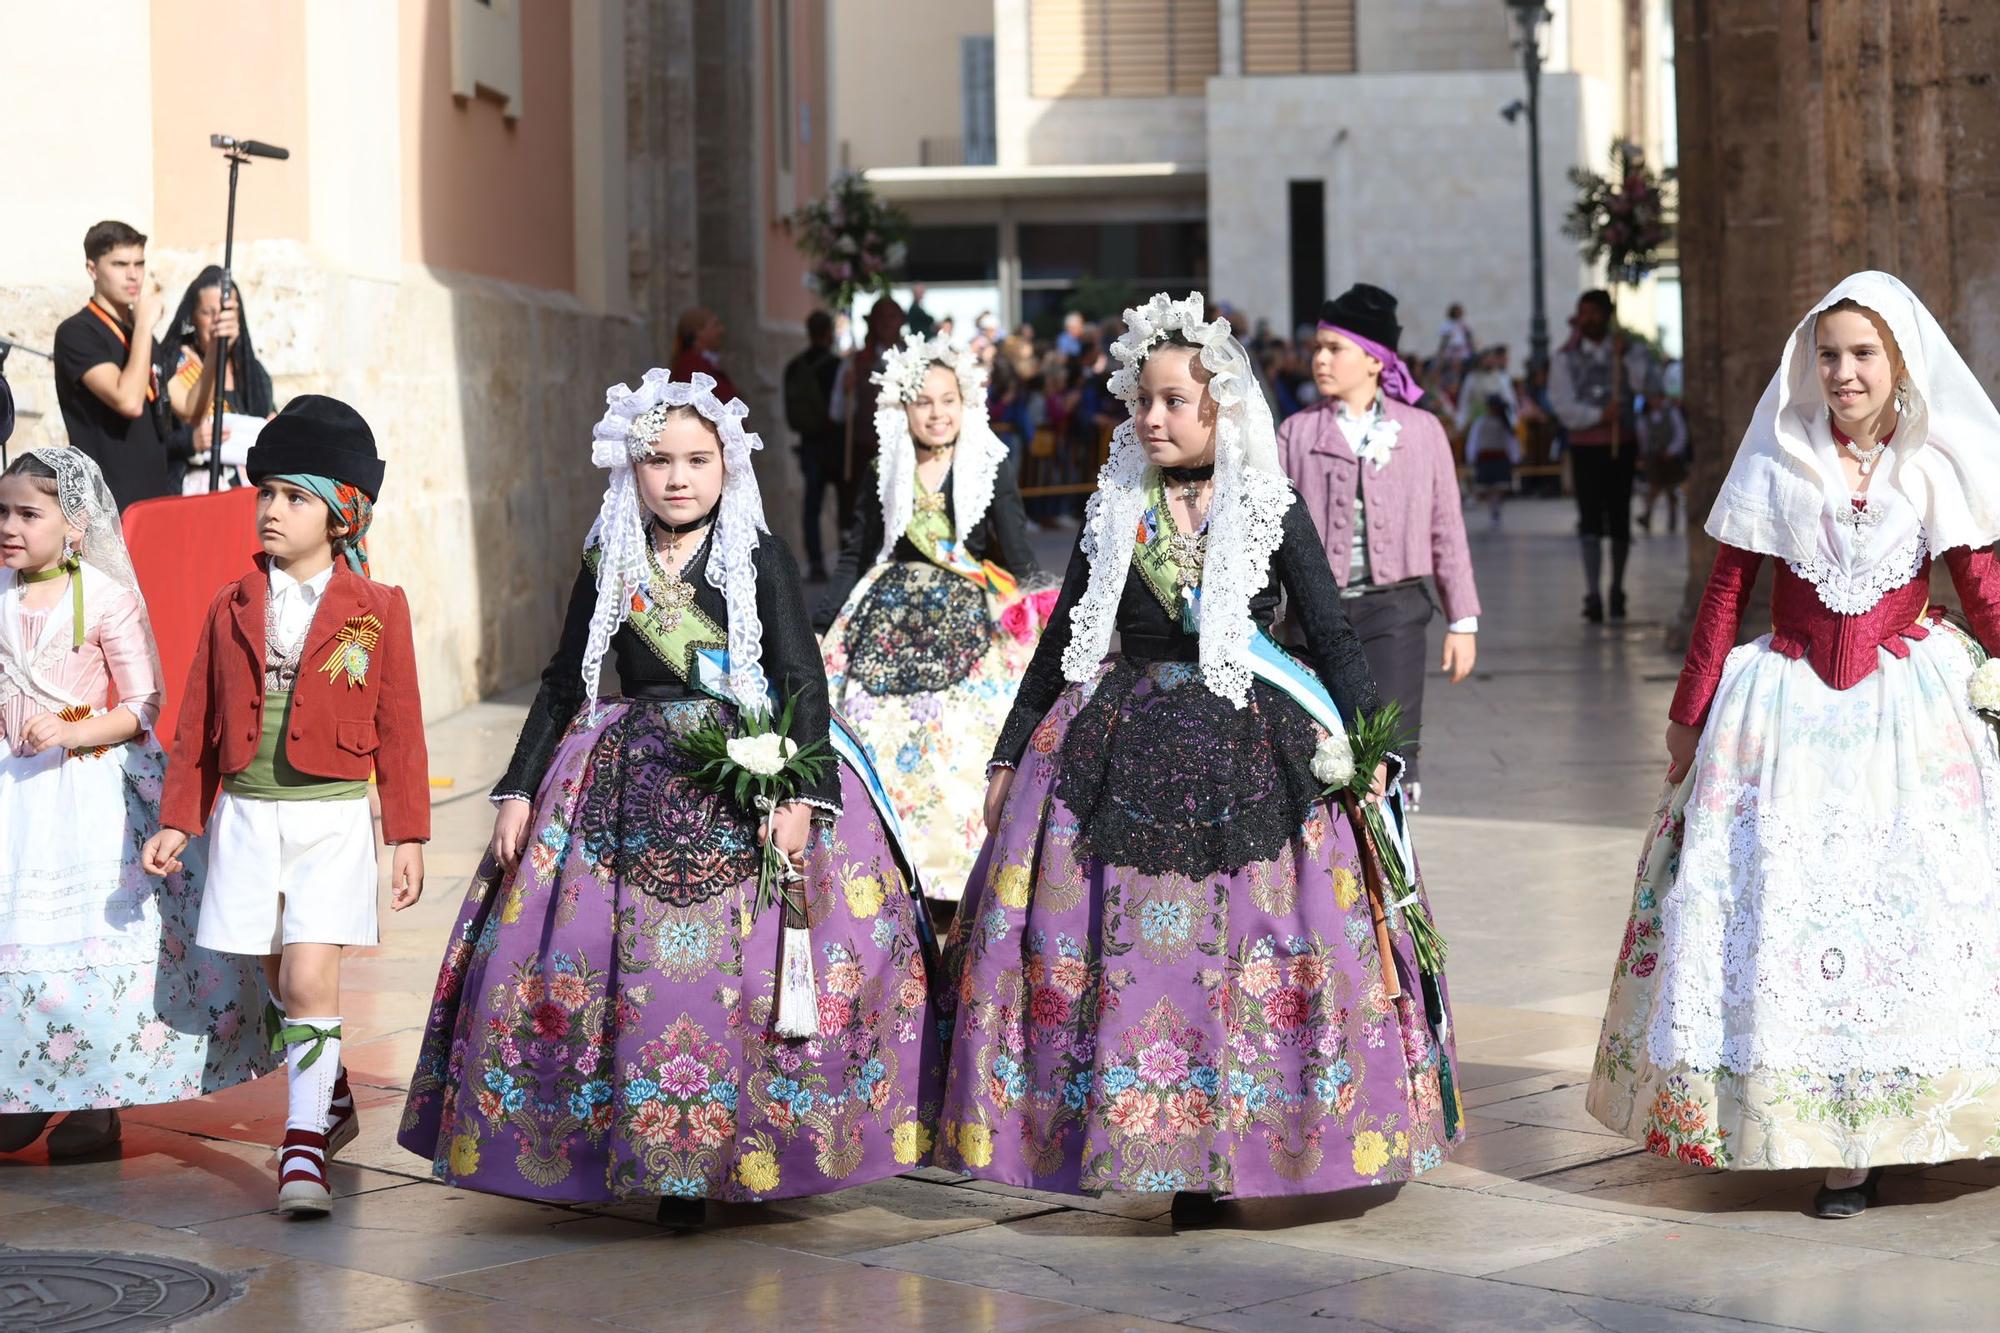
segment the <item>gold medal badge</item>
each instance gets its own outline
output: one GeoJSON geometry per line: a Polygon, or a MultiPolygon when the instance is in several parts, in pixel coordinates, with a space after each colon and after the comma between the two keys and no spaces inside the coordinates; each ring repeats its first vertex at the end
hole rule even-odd
{"type": "Polygon", "coordinates": [[[349,689],[365,684],[373,653],[378,647],[382,630],[381,622],[371,614],[365,616],[349,618],[338,632],[331,652],[318,668],[331,682],[344,678],[349,689]]]}

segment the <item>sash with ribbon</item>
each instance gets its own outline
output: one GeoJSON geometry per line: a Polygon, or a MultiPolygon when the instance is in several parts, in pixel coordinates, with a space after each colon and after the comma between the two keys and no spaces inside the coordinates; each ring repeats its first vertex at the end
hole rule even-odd
{"type": "MultiPolygon", "coordinates": [[[[663,595],[655,596],[648,590],[634,591],[627,625],[684,683],[708,691],[701,678],[700,654],[721,649],[726,662],[727,630],[699,607],[694,597],[694,585],[681,579],[668,579],[663,595]]],[[[592,547],[584,554],[587,565],[595,572],[601,557],[600,548],[592,547]]]]}
{"type": "MultiPolygon", "coordinates": [[[[1251,673],[1299,705],[1315,722],[1335,737],[1346,737],[1340,712],[1319,678],[1282,650],[1261,628],[1251,637],[1251,673]]],[[[1392,759],[1392,769],[1383,804],[1390,817],[1382,822],[1389,832],[1390,847],[1374,849],[1383,855],[1396,855],[1405,872],[1404,880],[1412,886],[1409,898],[1383,904],[1390,911],[1400,911],[1416,900],[1418,877],[1398,765],[1392,759]]],[[[1443,1042],[1450,1033],[1449,1015],[1435,977],[1420,973],[1426,1018],[1438,1051],[1440,1090],[1448,1136],[1456,1134],[1458,1108],[1452,1072],[1443,1042]]],[[[1385,978],[1393,977],[1393,963],[1385,941],[1382,948],[1385,978]]],[[[1365,822],[1355,819],[1357,838],[1367,839],[1365,822]]]]}
{"type": "Polygon", "coordinates": [[[1185,578],[1186,561],[1192,557],[1196,540],[1179,534],[1157,473],[1151,484],[1148,509],[1141,518],[1132,555],[1148,586],[1169,616],[1177,616],[1184,633],[1199,633],[1200,588],[1198,581],[1185,578]]]}
{"type": "Polygon", "coordinates": [[[911,517],[904,534],[928,560],[949,572],[962,576],[1004,600],[1013,596],[1017,589],[1017,579],[1005,569],[989,561],[978,560],[965,551],[957,537],[952,518],[947,511],[945,492],[928,490],[918,477],[911,517]]]}

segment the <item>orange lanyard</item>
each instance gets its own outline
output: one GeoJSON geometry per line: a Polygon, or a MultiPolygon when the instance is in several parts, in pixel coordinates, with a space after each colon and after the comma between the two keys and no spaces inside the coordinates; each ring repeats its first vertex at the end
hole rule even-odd
{"type": "MultiPolygon", "coordinates": [[[[130,351],[130,337],[124,325],[114,318],[99,305],[97,298],[93,296],[86,308],[115,333],[123,347],[130,351]]],[[[147,394],[147,401],[152,402],[157,400],[157,388],[149,371],[147,394]]]]}

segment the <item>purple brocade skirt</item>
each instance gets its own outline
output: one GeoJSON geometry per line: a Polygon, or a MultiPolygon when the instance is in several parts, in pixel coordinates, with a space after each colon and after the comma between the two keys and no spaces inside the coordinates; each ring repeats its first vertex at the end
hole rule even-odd
{"type": "MultiPolygon", "coordinates": [[[[1388,997],[1354,835],[1340,808],[1312,798],[1273,851],[1232,870],[1141,873],[1090,854],[1092,844],[1156,861],[1175,820],[1257,818],[1236,808],[1246,784],[1274,803],[1296,789],[1287,774],[1301,712],[1289,699],[1260,687],[1247,709],[1216,712],[1193,666],[1111,661],[1092,683],[1070,688],[1036,731],[1015,777],[1001,825],[977,861],[946,952],[955,1022],[938,1143],[938,1164],[1018,1186],[1065,1192],[1198,1190],[1240,1197],[1326,1192],[1409,1178],[1438,1164],[1463,1135],[1443,978],[1436,980],[1432,1022],[1406,930],[1391,937],[1400,996],[1388,997]],[[1183,791],[1150,833],[1136,822],[1134,792],[1183,791]],[[1064,793],[1095,798],[1103,828],[1082,828],[1064,793]],[[1064,782],[1066,762],[1117,775],[1110,787],[1093,776],[1064,782]]],[[[1189,838],[1190,861],[1214,857],[1215,839],[1189,838]]]]}
{"type": "Polygon", "coordinates": [[[692,783],[675,741],[710,722],[734,723],[727,705],[702,700],[609,702],[594,725],[581,712],[560,744],[533,807],[525,853],[511,875],[488,857],[471,885],[446,951],[398,1140],[431,1161],[438,1179],[481,1191],[564,1203],[664,1196],[748,1201],[816,1194],[880,1179],[928,1163],[938,1101],[940,1047],[916,913],[883,826],[857,777],[842,765],[842,813],[830,826],[817,821],[807,848],[806,883],[821,1033],[812,1039],[783,1039],[771,1030],[783,913],[768,909],[743,926],[755,897],[758,850],[754,823],[726,799],[692,783]]]}

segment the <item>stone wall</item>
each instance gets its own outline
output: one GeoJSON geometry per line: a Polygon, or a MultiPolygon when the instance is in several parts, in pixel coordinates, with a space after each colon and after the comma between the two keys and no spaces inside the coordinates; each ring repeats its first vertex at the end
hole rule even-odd
{"type": "MultiPolygon", "coordinates": [[[[1696,522],[1705,517],[1789,332],[1809,306],[1849,272],[1871,267],[1898,273],[1920,294],[1990,391],[2000,385],[2000,91],[1991,74],[2000,55],[2000,7],[1983,0],[1816,0],[1679,0],[1676,23],[1681,160],[1681,243],[1686,319],[1686,402],[1695,454],[1688,498],[1696,522]]],[[[1714,544],[1698,528],[1691,534],[1686,598],[1668,646],[1678,652],[1713,559],[1714,544]]],[[[1752,616],[1745,633],[1760,632],[1762,616],[1752,616]]]]}
{"type": "MultiPolygon", "coordinates": [[[[602,495],[603,475],[588,464],[590,428],[604,410],[603,389],[671,359],[673,323],[686,305],[708,304],[731,326],[725,358],[770,446],[757,462],[774,529],[788,541],[797,536],[797,471],[783,426],[779,388],[781,363],[804,339],[789,327],[767,327],[759,315],[765,208],[760,192],[755,7],[681,0],[623,0],[625,142],[613,165],[622,171],[630,300],[597,312],[570,294],[525,287],[375,254],[240,234],[235,261],[253,337],[281,400],[310,391],[348,399],[369,419],[389,467],[372,541],[376,575],[406,588],[412,602],[426,715],[436,717],[535,676],[553,649],[582,541],[602,495]]],[[[9,257],[0,291],[0,331],[46,350],[58,322],[81,307],[89,292],[74,238],[64,248],[24,246],[9,257]]],[[[22,415],[15,442],[26,445],[64,440],[49,363],[16,352],[7,367],[22,415]]],[[[172,306],[190,278],[220,251],[172,248],[182,237],[157,236],[149,257],[172,306]]],[[[364,177],[348,182],[359,210],[381,202],[364,177]]],[[[301,188],[298,174],[271,179],[267,188],[301,188]]],[[[251,552],[253,534],[222,535],[251,552]]]]}

